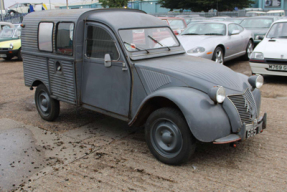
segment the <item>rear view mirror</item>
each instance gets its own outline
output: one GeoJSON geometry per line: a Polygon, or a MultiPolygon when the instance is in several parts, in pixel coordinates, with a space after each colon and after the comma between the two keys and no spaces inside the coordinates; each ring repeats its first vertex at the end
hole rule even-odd
{"type": "Polygon", "coordinates": [[[111,67],[111,58],[110,54],[105,54],[104,61],[105,68],[106,67],[111,67]]]}
{"type": "Polygon", "coordinates": [[[233,30],[231,33],[231,35],[236,35],[240,33],[240,31],[238,30],[233,30]]]}

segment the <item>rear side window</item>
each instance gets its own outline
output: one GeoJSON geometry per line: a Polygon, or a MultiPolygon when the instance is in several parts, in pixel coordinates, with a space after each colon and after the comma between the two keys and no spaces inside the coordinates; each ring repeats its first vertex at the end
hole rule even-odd
{"type": "Polygon", "coordinates": [[[53,48],[52,44],[52,40],[53,28],[54,24],[49,22],[44,22],[39,24],[38,37],[38,47],[40,51],[43,51],[52,52],[53,48]]]}
{"type": "Polygon", "coordinates": [[[97,58],[102,59],[104,59],[105,55],[106,54],[110,54],[112,60],[118,60],[119,58],[119,54],[118,52],[114,41],[107,31],[99,27],[92,26],[88,26],[87,35],[87,44],[86,53],[87,57],[97,58]]]}
{"type": "Polygon", "coordinates": [[[69,55],[73,55],[73,41],[74,27],[74,23],[60,23],[57,25],[56,38],[56,51],[58,54],[69,55]]]}

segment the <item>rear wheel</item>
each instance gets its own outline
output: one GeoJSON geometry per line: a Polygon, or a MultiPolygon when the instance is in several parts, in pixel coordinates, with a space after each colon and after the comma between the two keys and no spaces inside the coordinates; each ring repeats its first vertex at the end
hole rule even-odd
{"type": "Polygon", "coordinates": [[[35,94],[35,99],[36,107],[40,115],[44,120],[51,121],[55,120],[58,116],[60,111],[60,106],[59,101],[52,98],[51,98],[49,93],[46,87],[42,84],[40,84],[37,88],[35,94]]]}
{"type": "Polygon", "coordinates": [[[170,108],[162,108],[153,112],[149,117],[146,123],[145,131],[145,135],[148,147],[153,155],[160,161],[167,164],[176,165],[184,163],[188,161],[195,150],[195,139],[192,135],[188,126],[181,112],[176,109],[170,108]]]}
{"type": "Polygon", "coordinates": [[[214,52],[212,60],[215,61],[215,62],[223,65],[224,63],[224,53],[221,47],[216,47],[215,51],[214,52]]]}
{"type": "Polygon", "coordinates": [[[247,60],[249,60],[254,48],[254,44],[252,40],[249,40],[249,41],[246,48],[246,54],[244,55],[244,59],[247,60]]]}

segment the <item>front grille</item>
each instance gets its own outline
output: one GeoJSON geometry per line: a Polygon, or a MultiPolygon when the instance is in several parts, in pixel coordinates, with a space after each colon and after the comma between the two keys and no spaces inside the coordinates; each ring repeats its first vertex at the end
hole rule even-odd
{"type": "Polygon", "coordinates": [[[9,50],[9,48],[0,48],[0,50],[9,50]]]}
{"type": "Polygon", "coordinates": [[[238,112],[241,119],[242,125],[243,123],[248,124],[252,124],[254,118],[256,118],[257,114],[257,109],[255,101],[253,96],[250,90],[248,88],[245,93],[241,95],[231,95],[227,97],[232,101],[236,108],[238,112]]]}
{"type": "Polygon", "coordinates": [[[276,60],[266,59],[266,63],[271,64],[277,64],[286,65],[287,64],[287,60],[285,59],[280,60],[276,60]]]}

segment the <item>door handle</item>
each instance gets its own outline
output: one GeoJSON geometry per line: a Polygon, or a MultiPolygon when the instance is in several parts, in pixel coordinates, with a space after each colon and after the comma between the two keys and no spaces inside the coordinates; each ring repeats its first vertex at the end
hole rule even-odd
{"type": "Polygon", "coordinates": [[[126,64],[127,63],[122,63],[122,68],[123,66],[122,70],[124,71],[127,71],[128,70],[126,64]]]}

